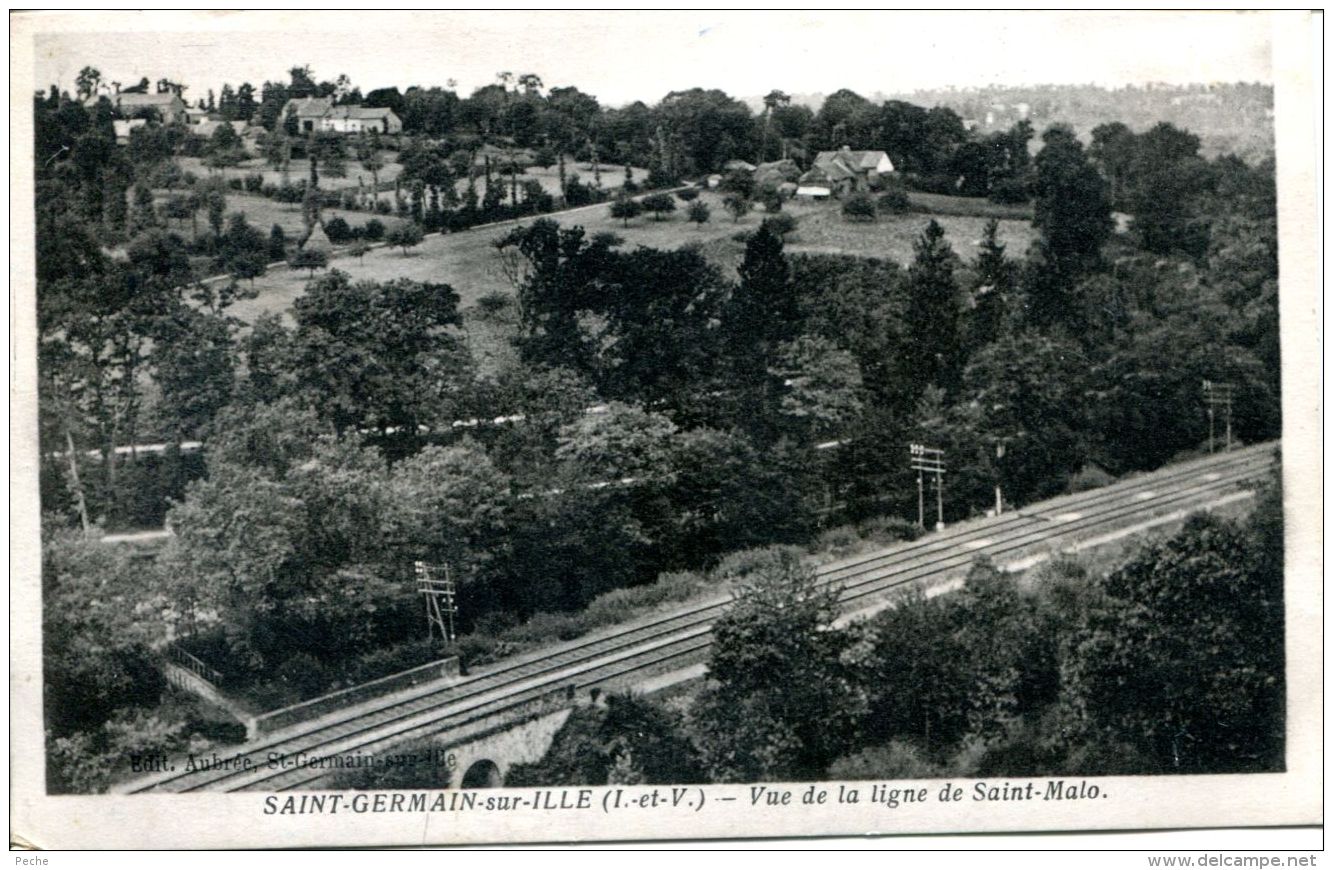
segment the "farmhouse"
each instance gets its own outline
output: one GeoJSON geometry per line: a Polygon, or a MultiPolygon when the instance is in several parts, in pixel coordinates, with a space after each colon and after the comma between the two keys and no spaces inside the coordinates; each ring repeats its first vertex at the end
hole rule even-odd
{"type": "Polygon", "coordinates": [[[837,151],[823,151],[818,154],[811,169],[800,177],[797,195],[820,198],[869,188],[875,185],[881,176],[894,172],[892,161],[884,151],[854,151],[845,146],[837,151]]]}
{"type": "Polygon", "coordinates": [[[164,124],[177,123],[185,124],[187,120],[187,106],[177,94],[169,92],[152,94],[136,93],[121,93],[92,96],[83,104],[91,109],[104,97],[109,101],[117,114],[126,119],[140,118],[146,115],[155,113],[164,124]]]}
{"type": "Polygon", "coordinates": [[[312,133],[322,128],[322,122],[333,110],[333,98],[308,97],[289,99],[283,108],[281,116],[284,120],[289,117],[294,117],[298,133],[312,133]]]}
{"type": "Polygon", "coordinates": [[[387,134],[399,133],[402,129],[401,119],[389,108],[364,107],[357,105],[334,105],[333,98],[310,97],[289,100],[283,107],[282,117],[294,116],[298,132],[305,133],[324,131],[343,133],[358,133],[374,131],[387,134]]]}
{"type": "Polygon", "coordinates": [[[336,106],[322,121],[321,129],[342,133],[357,133],[374,131],[386,134],[394,134],[402,132],[402,122],[392,109],[380,107],[336,106]]]}

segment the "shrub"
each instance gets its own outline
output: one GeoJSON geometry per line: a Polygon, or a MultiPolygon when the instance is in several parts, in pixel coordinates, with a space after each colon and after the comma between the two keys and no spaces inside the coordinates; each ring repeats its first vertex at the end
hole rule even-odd
{"type": "Polygon", "coordinates": [[[435,641],[428,639],[418,639],[372,650],[353,658],[345,668],[342,681],[345,685],[354,686],[414,668],[438,660],[443,657],[435,641]]]}
{"type": "Polygon", "coordinates": [[[775,214],[781,212],[783,205],[783,199],[776,187],[769,186],[764,188],[760,193],[758,197],[766,212],[775,214]]]}
{"type": "Polygon", "coordinates": [[[706,585],[705,578],[695,572],[668,572],[660,576],[655,583],[634,587],[628,587],[609,591],[592,600],[583,613],[584,622],[590,627],[618,624],[641,614],[636,611],[670,602],[683,601],[703,590],[706,585]]]}
{"type": "Polygon", "coordinates": [[[836,557],[846,556],[859,550],[864,543],[854,527],[848,526],[839,526],[826,530],[820,534],[811,550],[817,553],[828,553],[836,557]]]}
{"type": "Polygon", "coordinates": [[[324,230],[330,242],[334,244],[342,244],[350,240],[352,236],[352,231],[346,220],[339,216],[336,216],[324,222],[324,230]]]}
{"type": "Polygon", "coordinates": [[[698,199],[700,192],[697,188],[690,187],[677,191],[675,195],[682,201],[687,203],[692,202],[698,199]]]}
{"type": "Polygon", "coordinates": [[[724,207],[733,217],[733,221],[737,222],[749,212],[751,207],[749,200],[744,195],[737,193],[730,193],[724,199],[724,207]]]}
{"type": "Polygon", "coordinates": [[[874,200],[866,193],[858,192],[850,195],[843,200],[841,212],[844,218],[851,221],[874,221],[876,217],[876,206],[874,200]]]}
{"type": "Polygon", "coordinates": [[[883,214],[903,214],[911,210],[912,204],[907,192],[900,188],[894,188],[880,195],[877,201],[878,211],[883,214]]]}
{"type": "Polygon", "coordinates": [[[920,528],[910,521],[899,517],[873,517],[864,520],[857,524],[858,534],[867,541],[875,544],[886,545],[898,542],[915,540],[921,533],[920,528]]]}
{"type": "Polygon", "coordinates": [[[363,234],[366,239],[372,241],[379,241],[383,239],[385,235],[385,227],[384,223],[377,219],[372,218],[365,223],[363,229],[363,234]]]}
{"type": "Polygon", "coordinates": [[[752,548],[728,554],[710,571],[708,577],[712,583],[725,583],[741,580],[755,573],[784,569],[791,559],[799,557],[800,551],[798,547],[783,545],[761,548],[752,548]]]}
{"type": "Polygon", "coordinates": [[[494,291],[478,298],[477,303],[482,312],[488,315],[495,315],[511,307],[514,299],[508,294],[498,291],[494,291]]]}
{"type": "Polygon", "coordinates": [[[755,193],[755,183],[753,174],[742,169],[738,169],[728,172],[719,185],[722,190],[732,192],[747,200],[755,193]]]}
{"type": "Polygon", "coordinates": [[[517,643],[525,643],[538,644],[558,640],[571,640],[588,632],[588,626],[579,614],[539,612],[535,614],[522,624],[506,631],[502,639],[517,643]]]}
{"type": "Polygon", "coordinates": [[[242,178],[230,177],[227,183],[230,189],[238,192],[244,190],[244,182],[242,178]]]}
{"type": "Polygon", "coordinates": [[[475,632],[470,634],[460,636],[448,649],[449,654],[457,656],[460,662],[460,667],[465,673],[469,667],[483,665],[500,659],[513,653],[515,649],[513,644],[486,633],[475,632]]]}
{"type": "Polygon", "coordinates": [[[796,217],[788,213],[778,213],[765,219],[763,223],[780,236],[785,236],[797,229],[798,221],[796,217]]]}
{"type": "Polygon", "coordinates": [[[743,244],[748,244],[753,235],[752,231],[744,230],[735,233],[731,236],[732,240],[743,244]]]}
{"type": "Polygon", "coordinates": [[[247,192],[258,193],[265,187],[262,174],[256,173],[249,173],[244,178],[244,188],[247,192]]]}
{"type": "Polygon", "coordinates": [[[389,215],[392,211],[392,207],[390,203],[387,199],[377,199],[375,205],[375,211],[380,214],[385,215],[389,215]]]}
{"type": "Polygon", "coordinates": [[[693,201],[687,210],[687,216],[688,220],[702,226],[702,224],[708,222],[711,216],[711,211],[708,205],[701,201],[693,201]]]}
{"type": "Polygon", "coordinates": [[[297,652],[279,665],[275,671],[275,682],[290,689],[301,699],[308,699],[324,693],[330,686],[332,679],[324,664],[306,652],[297,652]]]}
{"type": "Polygon", "coordinates": [[[1069,492],[1076,493],[1104,487],[1114,482],[1115,478],[1104,470],[1094,464],[1089,463],[1078,472],[1070,478],[1068,485],[1069,492]]]}

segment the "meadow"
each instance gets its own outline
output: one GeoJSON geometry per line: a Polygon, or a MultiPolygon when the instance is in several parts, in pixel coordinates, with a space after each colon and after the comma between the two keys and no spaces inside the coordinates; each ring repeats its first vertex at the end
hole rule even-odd
{"type": "MultiPolygon", "coordinates": [[[[512,358],[503,347],[512,325],[503,318],[478,318],[475,306],[482,297],[497,293],[512,295],[515,290],[492,243],[524,219],[485,226],[454,234],[427,236],[420,245],[406,252],[385,247],[375,248],[359,259],[335,252],[329,266],[346,272],[354,281],[406,279],[449,284],[459,293],[478,364],[485,371],[512,358]]],[[[933,217],[944,227],[947,239],[965,262],[973,259],[987,221],[985,217],[912,213],[879,217],[878,221],[859,223],[844,220],[836,202],[789,202],[783,210],[798,219],[797,229],[787,237],[786,249],[793,253],[830,253],[889,259],[906,265],[913,258],[913,244],[933,217]]],[[[571,210],[550,216],[565,225],[581,225],[590,233],[611,232],[621,237],[627,250],[639,245],[667,249],[698,243],[707,256],[733,278],[744,252],[744,242],[736,236],[756,229],[766,214],[758,208],[737,222],[723,209],[721,194],[706,190],[699,198],[711,207],[711,220],[701,226],[685,220],[682,202],[675,213],[659,222],[647,214],[628,223],[610,217],[606,203],[571,210]]],[[[266,311],[290,316],[289,309],[309,281],[307,272],[278,267],[256,280],[257,298],[237,303],[232,312],[247,322],[266,311]]],[[[1001,219],[999,237],[1013,256],[1021,255],[1036,236],[1029,222],[1001,219]]],[[[260,200],[264,205],[279,209],[295,208],[294,217],[299,229],[300,209],[260,200]]],[[[350,213],[346,218],[355,224],[370,217],[363,213],[350,213]]],[[[265,211],[264,227],[271,216],[287,213],[265,211]]]]}

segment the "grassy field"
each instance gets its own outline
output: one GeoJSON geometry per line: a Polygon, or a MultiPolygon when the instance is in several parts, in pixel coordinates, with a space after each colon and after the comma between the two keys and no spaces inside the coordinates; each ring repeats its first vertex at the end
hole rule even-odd
{"type": "MultiPolygon", "coordinates": [[[[300,204],[285,204],[256,195],[227,191],[226,196],[226,211],[228,215],[238,212],[244,213],[248,222],[267,234],[274,224],[280,225],[288,238],[300,238],[305,231],[300,204]]],[[[322,213],[325,221],[341,216],[352,228],[361,226],[374,217],[381,221],[387,229],[402,223],[402,219],[363,211],[351,211],[335,208],[323,208],[322,213]]],[[[191,232],[191,224],[188,219],[184,221],[170,220],[170,228],[189,239],[191,232]]],[[[208,232],[207,211],[200,208],[197,216],[199,232],[208,232]]],[[[179,193],[170,191],[155,191],[155,201],[158,206],[179,193]]]]}
{"type": "Polygon", "coordinates": [[[908,196],[914,207],[920,211],[937,215],[951,215],[1031,221],[1033,214],[1033,207],[1031,203],[1019,204],[1003,204],[995,203],[983,198],[958,197],[919,192],[909,192],[908,196]]]}
{"type": "MultiPolygon", "coordinates": [[[[236,166],[213,171],[203,165],[202,158],[192,157],[177,157],[177,162],[182,170],[192,172],[202,179],[219,172],[225,178],[240,178],[257,173],[262,175],[266,184],[280,185],[283,181],[283,173],[273,168],[262,158],[250,158],[236,166]]],[[[338,190],[357,187],[359,182],[368,187],[372,182],[372,173],[363,169],[355,159],[349,158],[344,160],[346,171],[345,177],[334,177],[323,171],[320,172],[320,186],[327,190],[338,190]]],[[[386,164],[379,172],[379,182],[393,182],[402,171],[402,166],[396,163],[397,153],[381,152],[386,164]]],[[[309,177],[310,168],[308,159],[292,159],[285,179],[293,184],[309,177]]]]}
{"type": "MultiPolygon", "coordinates": [[[[449,235],[431,235],[405,256],[402,250],[382,248],[371,251],[361,260],[336,254],[329,266],[346,272],[355,280],[389,280],[401,278],[450,284],[459,293],[463,309],[472,308],[483,295],[514,292],[491,242],[512,228],[513,222],[449,235]]],[[[612,231],[623,238],[627,249],[640,245],[669,249],[696,242],[703,246],[704,253],[733,277],[745,246],[733,236],[757,228],[765,214],[759,209],[737,223],[722,209],[720,195],[705,191],[700,198],[712,208],[712,220],[700,227],[685,220],[682,209],[663,222],[640,216],[627,226],[609,217],[609,205],[599,204],[552,216],[564,225],[583,225],[589,232],[612,231]]],[[[785,209],[800,222],[786,243],[789,252],[836,253],[891,259],[906,264],[912,257],[912,244],[933,217],[920,214],[882,217],[875,223],[850,223],[842,219],[837,203],[791,203],[785,209]]],[[[308,282],[307,273],[277,268],[256,281],[259,297],[236,304],[233,312],[247,321],[266,311],[285,313],[308,282]]],[[[484,370],[505,364],[511,357],[503,345],[513,326],[502,318],[479,319],[470,315],[468,328],[479,364],[484,370]]],[[[974,259],[986,218],[936,215],[955,251],[966,261],[974,259]]],[[[999,235],[1014,256],[1021,255],[1035,236],[1029,222],[1002,220],[999,235]]],[[[354,213],[347,218],[354,223],[363,222],[369,215],[354,213]]],[[[300,227],[299,208],[294,207],[295,226],[300,227]]],[[[274,209],[290,208],[259,200],[274,209]]],[[[261,226],[268,226],[273,213],[268,214],[261,226]]]]}

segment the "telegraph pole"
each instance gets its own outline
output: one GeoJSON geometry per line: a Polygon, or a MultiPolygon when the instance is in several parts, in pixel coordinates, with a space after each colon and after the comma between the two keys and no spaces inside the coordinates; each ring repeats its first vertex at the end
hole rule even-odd
{"type": "Polygon", "coordinates": [[[447,565],[430,564],[420,560],[413,562],[418,591],[424,598],[429,638],[434,638],[437,629],[444,644],[452,643],[456,637],[455,622],[457,610],[455,585],[447,565]]]}
{"type": "Polygon", "coordinates": [[[1231,448],[1232,434],[1232,411],[1234,388],[1232,384],[1204,379],[1203,384],[1204,399],[1206,403],[1209,422],[1209,454],[1213,453],[1215,449],[1215,419],[1216,411],[1219,407],[1223,409],[1225,418],[1225,449],[1228,453],[1231,448]]]}
{"type": "Polygon", "coordinates": [[[945,470],[944,463],[944,450],[913,443],[908,446],[911,468],[917,471],[918,483],[918,525],[924,530],[924,474],[930,473],[935,475],[937,498],[937,530],[942,530],[944,526],[942,500],[942,481],[945,470]]]}

